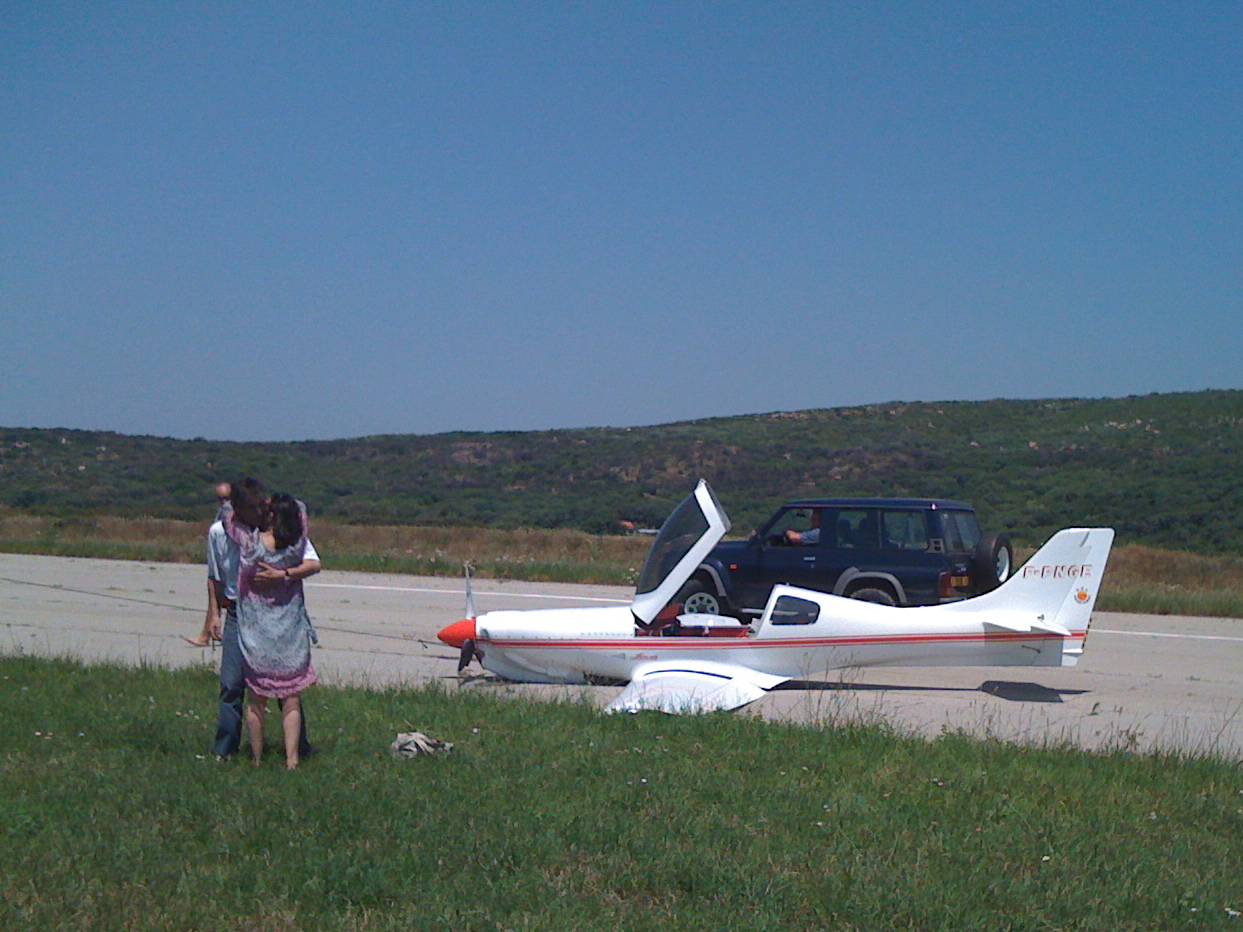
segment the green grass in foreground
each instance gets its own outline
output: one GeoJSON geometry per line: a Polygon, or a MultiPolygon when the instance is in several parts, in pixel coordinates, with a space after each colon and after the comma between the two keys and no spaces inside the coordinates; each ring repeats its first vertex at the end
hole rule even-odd
{"type": "Polygon", "coordinates": [[[422,690],[315,689],[307,694],[313,736],[322,752],[295,773],[285,772],[274,734],[263,767],[203,759],[214,726],[214,673],[97,667],[19,657],[0,659],[0,782],[0,926],[7,929],[460,930],[984,929],[988,930],[1243,928],[1243,775],[1230,761],[1014,747],[948,735],[929,744],[875,726],[799,727],[760,722],[743,715],[605,717],[583,705],[548,705],[422,690]],[[386,748],[396,732],[415,728],[456,743],[452,754],[434,759],[394,760],[386,748]]]}

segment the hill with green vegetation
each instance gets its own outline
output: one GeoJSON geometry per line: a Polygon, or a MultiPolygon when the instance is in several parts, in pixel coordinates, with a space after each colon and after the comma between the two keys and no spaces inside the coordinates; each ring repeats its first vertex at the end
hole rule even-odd
{"type": "Polygon", "coordinates": [[[1120,541],[1208,553],[1243,553],[1243,485],[1237,480],[1243,460],[1243,391],[1206,391],[1121,398],[888,404],[706,419],[651,427],[381,436],[325,441],[248,443],[172,439],[78,430],[0,428],[0,506],[24,512],[60,515],[89,513],[201,519],[210,512],[209,483],[249,474],[304,498],[313,514],[359,524],[568,528],[615,533],[623,519],[655,527],[700,476],[709,480],[743,535],[789,497],[878,495],[955,498],[975,504],[987,528],[1008,531],[1019,543],[1036,544],[1057,527],[1106,524],[1118,529],[1120,541]]]}

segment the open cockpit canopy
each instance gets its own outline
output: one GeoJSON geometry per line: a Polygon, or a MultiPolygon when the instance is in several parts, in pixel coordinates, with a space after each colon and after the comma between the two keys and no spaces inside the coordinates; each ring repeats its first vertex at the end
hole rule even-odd
{"type": "Polygon", "coordinates": [[[700,563],[730,529],[730,521],[706,482],[701,479],[694,491],[683,500],[664,522],[649,552],[639,577],[631,609],[641,626],[649,625],[664,606],[672,600],[700,563]]]}

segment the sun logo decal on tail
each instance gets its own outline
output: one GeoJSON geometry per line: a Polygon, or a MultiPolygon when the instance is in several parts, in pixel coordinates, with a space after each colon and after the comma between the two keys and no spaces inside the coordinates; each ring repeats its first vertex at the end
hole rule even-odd
{"type": "Polygon", "coordinates": [[[1085,589],[1081,588],[1075,591],[1074,596],[1077,602],[1081,604],[1087,603],[1090,598],[1090,593],[1085,589]]]}

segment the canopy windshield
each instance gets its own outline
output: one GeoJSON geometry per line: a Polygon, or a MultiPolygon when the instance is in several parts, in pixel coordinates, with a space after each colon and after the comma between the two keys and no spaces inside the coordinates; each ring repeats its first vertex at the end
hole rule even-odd
{"type": "Polygon", "coordinates": [[[668,603],[691,575],[696,567],[730,528],[730,522],[706,482],[701,479],[694,492],[681,502],[664,523],[650,550],[639,578],[632,610],[642,622],[649,623],[660,609],[668,603]]]}

